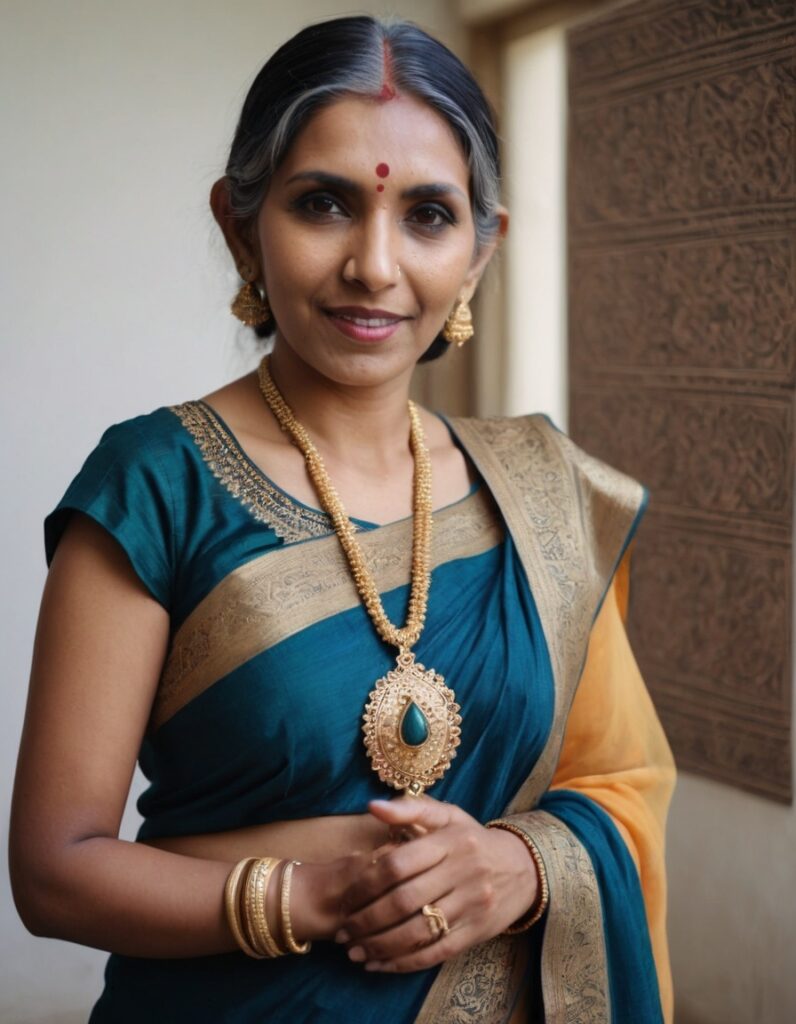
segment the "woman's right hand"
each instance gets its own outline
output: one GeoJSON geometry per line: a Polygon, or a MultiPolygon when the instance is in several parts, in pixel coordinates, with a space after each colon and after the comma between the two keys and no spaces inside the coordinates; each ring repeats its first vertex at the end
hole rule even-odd
{"type": "Polygon", "coordinates": [[[321,863],[301,863],[294,871],[291,889],[290,913],[292,929],[298,941],[331,940],[337,932],[349,912],[343,906],[343,897],[355,880],[382,854],[393,848],[393,844],[387,844],[373,852],[356,851],[333,861],[321,863]]]}

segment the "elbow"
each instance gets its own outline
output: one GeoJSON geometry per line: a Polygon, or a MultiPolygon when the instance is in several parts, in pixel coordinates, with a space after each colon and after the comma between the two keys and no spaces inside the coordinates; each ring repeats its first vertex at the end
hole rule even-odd
{"type": "Polygon", "coordinates": [[[12,891],[14,902],[18,915],[28,932],[37,937],[49,938],[54,936],[51,929],[48,925],[48,916],[33,893],[29,891],[27,886],[16,883],[12,880],[12,891]]]}
{"type": "Polygon", "coordinates": [[[54,889],[52,876],[47,872],[40,873],[29,866],[21,866],[12,855],[10,859],[10,876],[12,895],[18,915],[28,932],[37,937],[50,938],[60,938],[58,906],[63,904],[63,899],[59,899],[54,889]]]}

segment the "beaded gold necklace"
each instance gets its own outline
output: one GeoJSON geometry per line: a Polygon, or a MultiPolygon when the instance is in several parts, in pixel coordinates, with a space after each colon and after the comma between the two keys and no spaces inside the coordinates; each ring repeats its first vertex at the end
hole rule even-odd
{"type": "Polygon", "coordinates": [[[348,562],[357,590],[381,639],[398,649],[396,666],[374,684],[363,714],[364,743],[373,768],[384,783],[417,796],[445,774],[460,742],[460,707],[440,674],[417,663],[411,649],[417,642],[424,626],[431,580],[432,501],[431,464],[420,417],[414,404],[409,400],[410,445],[414,460],[412,565],[410,597],[406,626],[398,627],[390,622],[356,536],[356,530],[347,515],[316,448],[304,427],[299,423],[276,386],[270,372],[268,355],[259,364],[259,388],[280,426],[304,456],[307,469],[325,512],[329,515],[348,562]]]}

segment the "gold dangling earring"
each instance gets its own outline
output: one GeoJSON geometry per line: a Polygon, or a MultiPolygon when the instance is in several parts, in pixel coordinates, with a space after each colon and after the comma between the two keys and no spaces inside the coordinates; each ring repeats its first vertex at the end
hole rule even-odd
{"type": "Polygon", "coordinates": [[[445,322],[442,332],[443,336],[448,343],[462,347],[474,334],[471,310],[469,304],[463,300],[458,300],[445,322]]]}
{"type": "Polygon", "coordinates": [[[255,327],[265,324],[272,316],[272,312],[267,300],[261,293],[253,281],[246,281],[242,286],[231,304],[230,309],[234,316],[248,326],[255,327]]]}

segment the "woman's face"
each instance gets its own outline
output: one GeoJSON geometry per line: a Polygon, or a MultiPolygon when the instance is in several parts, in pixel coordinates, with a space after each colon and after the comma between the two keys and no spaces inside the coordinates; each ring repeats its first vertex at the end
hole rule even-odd
{"type": "Polygon", "coordinates": [[[286,345],[304,362],[336,383],[377,385],[409,373],[440,330],[458,297],[469,299],[494,246],[485,246],[475,254],[475,231],[469,195],[469,171],[460,146],[446,122],[428,106],[409,95],[385,101],[346,97],[319,111],[297,137],[271,183],[257,220],[262,280],[278,325],[276,346],[286,345]]]}

